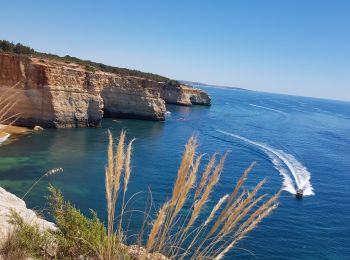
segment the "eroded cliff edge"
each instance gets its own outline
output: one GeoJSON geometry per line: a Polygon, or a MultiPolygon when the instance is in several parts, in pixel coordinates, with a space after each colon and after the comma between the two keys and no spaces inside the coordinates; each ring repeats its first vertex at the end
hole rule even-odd
{"type": "Polygon", "coordinates": [[[84,127],[100,125],[103,116],[114,117],[134,118],[160,121],[165,120],[166,104],[189,105],[211,105],[211,100],[207,93],[201,90],[184,85],[174,86],[167,83],[133,76],[127,76],[104,72],[99,70],[91,70],[78,64],[49,59],[32,58],[27,56],[0,53],[0,89],[1,93],[16,91],[16,102],[11,113],[18,115],[17,125],[26,126],[38,125],[44,127],[84,127]]]}

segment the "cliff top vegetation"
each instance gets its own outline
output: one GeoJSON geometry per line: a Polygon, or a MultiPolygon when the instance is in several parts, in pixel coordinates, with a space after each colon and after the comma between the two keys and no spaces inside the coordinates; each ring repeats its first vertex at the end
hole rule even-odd
{"type": "Polygon", "coordinates": [[[55,54],[39,52],[30,47],[24,45],[20,43],[15,43],[5,40],[0,40],[0,53],[3,52],[16,54],[21,55],[25,55],[39,58],[59,60],[68,63],[76,63],[85,66],[86,69],[90,71],[100,70],[106,72],[117,74],[125,76],[133,76],[140,77],[153,80],[160,82],[165,82],[171,85],[175,86],[179,86],[180,82],[176,80],[173,80],[163,76],[151,73],[144,72],[137,70],[130,69],[111,66],[100,63],[95,62],[88,60],[84,60],[68,55],[62,57],[55,54]]]}

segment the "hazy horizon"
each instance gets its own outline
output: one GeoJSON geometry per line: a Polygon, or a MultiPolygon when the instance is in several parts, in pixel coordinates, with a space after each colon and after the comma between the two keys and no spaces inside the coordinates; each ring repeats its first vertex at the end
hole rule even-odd
{"type": "Polygon", "coordinates": [[[274,92],[266,90],[258,90],[250,89],[240,86],[236,86],[220,85],[212,84],[204,82],[193,81],[185,80],[180,80],[180,82],[198,83],[204,86],[215,88],[235,89],[239,89],[245,91],[250,91],[266,93],[279,95],[283,95],[299,97],[310,98],[325,100],[336,101],[350,103],[350,100],[348,100],[332,98],[319,97],[302,95],[294,94],[282,93],[278,92],[274,92]]]}
{"type": "Polygon", "coordinates": [[[254,1],[252,5],[244,1],[180,1],[172,2],[156,1],[140,2],[104,1],[103,4],[91,1],[68,1],[52,2],[16,0],[2,3],[1,23],[6,24],[0,34],[0,38],[28,45],[39,51],[63,55],[69,55],[115,66],[129,68],[162,75],[175,79],[202,82],[207,84],[237,87],[259,91],[346,101],[350,101],[350,15],[350,1],[336,1],[254,1]]]}

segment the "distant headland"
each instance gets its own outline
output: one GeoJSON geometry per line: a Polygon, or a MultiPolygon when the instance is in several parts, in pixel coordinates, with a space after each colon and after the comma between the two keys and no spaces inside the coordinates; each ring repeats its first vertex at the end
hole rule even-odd
{"type": "Polygon", "coordinates": [[[204,83],[200,82],[196,82],[184,80],[180,80],[179,82],[183,84],[188,85],[195,87],[204,87],[202,86],[213,87],[218,88],[231,89],[241,90],[250,91],[250,90],[244,88],[229,86],[219,85],[204,83]]]}

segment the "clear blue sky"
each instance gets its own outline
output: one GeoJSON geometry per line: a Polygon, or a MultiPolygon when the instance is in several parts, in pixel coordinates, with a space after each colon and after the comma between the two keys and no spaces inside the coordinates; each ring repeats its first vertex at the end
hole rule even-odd
{"type": "Polygon", "coordinates": [[[245,0],[238,1],[230,0],[178,0],[174,1],[158,0],[93,1],[88,0],[46,1],[11,0],[0,2],[0,38],[29,45],[39,51],[55,53],[61,55],[70,55],[118,66],[132,68],[164,75],[172,78],[241,87],[256,90],[346,100],[350,100],[350,1],[332,0],[274,0],[257,1],[245,0]]]}

